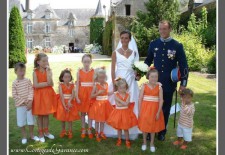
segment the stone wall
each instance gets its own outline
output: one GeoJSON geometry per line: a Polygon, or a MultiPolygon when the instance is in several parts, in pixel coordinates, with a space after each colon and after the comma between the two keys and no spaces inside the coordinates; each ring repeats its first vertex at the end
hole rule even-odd
{"type": "Polygon", "coordinates": [[[73,28],[74,34],[74,36],[69,36],[69,31],[68,26],[57,26],[57,22],[56,20],[48,21],[48,22],[50,25],[50,33],[46,34],[45,31],[45,26],[46,22],[41,20],[37,21],[32,21],[24,20],[23,23],[26,40],[29,38],[32,38],[33,40],[33,46],[35,46],[39,45],[43,47],[45,46],[45,38],[48,37],[50,38],[51,42],[51,47],[63,45],[69,46],[69,43],[74,43],[75,47],[76,47],[84,49],[85,45],[88,44],[89,44],[90,40],[89,34],[90,30],[89,26],[76,26],[73,28]],[[33,23],[32,34],[28,34],[27,31],[27,27],[28,23],[33,23]]]}
{"type": "Polygon", "coordinates": [[[149,0],[123,0],[121,3],[116,6],[114,10],[116,14],[116,15],[121,16],[125,16],[126,14],[125,5],[131,5],[131,16],[135,16],[137,11],[139,10],[144,11],[146,11],[146,9],[144,5],[144,2],[146,2],[149,0]]]}
{"type": "Polygon", "coordinates": [[[116,16],[112,19],[115,19],[113,20],[114,24],[112,25],[115,25],[113,29],[113,36],[112,45],[112,49],[115,50],[120,39],[120,32],[124,30],[130,30],[130,25],[132,22],[134,18],[134,16],[116,16]]]}

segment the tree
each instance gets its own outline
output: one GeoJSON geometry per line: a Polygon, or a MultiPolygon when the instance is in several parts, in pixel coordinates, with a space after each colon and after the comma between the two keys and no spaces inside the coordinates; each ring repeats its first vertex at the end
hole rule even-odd
{"type": "Polygon", "coordinates": [[[97,43],[97,44],[102,46],[103,33],[104,27],[104,18],[102,17],[92,17],[90,23],[90,43],[92,44],[97,43]]]}
{"type": "Polygon", "coordinates": [[[194,0],[189,0],[188,5],[188,10],[191,15],[193,12],[194,4],[194,0]]]}
{"type": "Polygon", "coordinates": [[[147,0],[149,1],[145,3],[145,5],[147,12],[139,11],[137,13],[137,21],[143,24],[146,28],[150,28],[154,25],[157,26],[160,20],[169,20],[172,24],[173,27],[176,27],[179,19],[178,11],[179,7],[179,4],[177,0],[147,0]]]}
{"type": "Polygon", "coordinates": [[[25,42],[24,31],[22,23],[22,19],[20,15],[19,10],[18,8],[14,6],[11,11],[10,13],[9,24],[9,66],[10,68],[14,67],[14,65],[18,62],[26,63],[25,48],[25,42]]]}

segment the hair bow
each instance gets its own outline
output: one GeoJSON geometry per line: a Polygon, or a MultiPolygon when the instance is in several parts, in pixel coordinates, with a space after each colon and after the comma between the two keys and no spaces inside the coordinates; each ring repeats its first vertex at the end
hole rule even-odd
{"type": "Polygon", "coordinates": [[[104,66],[100,67],[101,69],[105,70],[105,68],[107,67],[104,66]]]}
{"type": "Polygon", "coordinates": [[[64,70],[67,70],[71,72],[73,70],[71,68],[67,68],[64,70]]]}

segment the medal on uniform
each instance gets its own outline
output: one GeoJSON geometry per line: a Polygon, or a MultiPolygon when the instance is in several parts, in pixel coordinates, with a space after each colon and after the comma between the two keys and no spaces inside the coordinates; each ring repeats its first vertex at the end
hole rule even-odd
{"type": "Polygon", "coordinates": [[[154,57],[156,57],[156,53],[154,51],[154,57]]]}
{"type": "Polygon", "coordinates": [[[174,50],[168,50],[168,54],[167,55],[169,59],[173,60],[175,57],[176,51],[174,50]]]}

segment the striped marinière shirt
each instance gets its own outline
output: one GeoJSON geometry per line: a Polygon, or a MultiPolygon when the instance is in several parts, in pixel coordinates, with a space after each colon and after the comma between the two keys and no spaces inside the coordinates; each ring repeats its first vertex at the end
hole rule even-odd
{"type": "Polygon", "coordinates": [[[178,121],[180,125],[181,125],[188,128],[192,128],[193,126],[193,118],[195,110],[194,104],[192,103],[188,105],[186,105],[183,103],[182,102],[180,114],[179,121],[178,121]]]}
{"type": "Polygon", "coordinates": [[[12,94],[13,98],[15,101],[15,106],[21,106],[26,100],[30,100],[33,101],[33,88],[32,84],[30,80],[26,78],[25,78],[21,80],[16,79],[13,83],[12,86],[12,94]]]}

